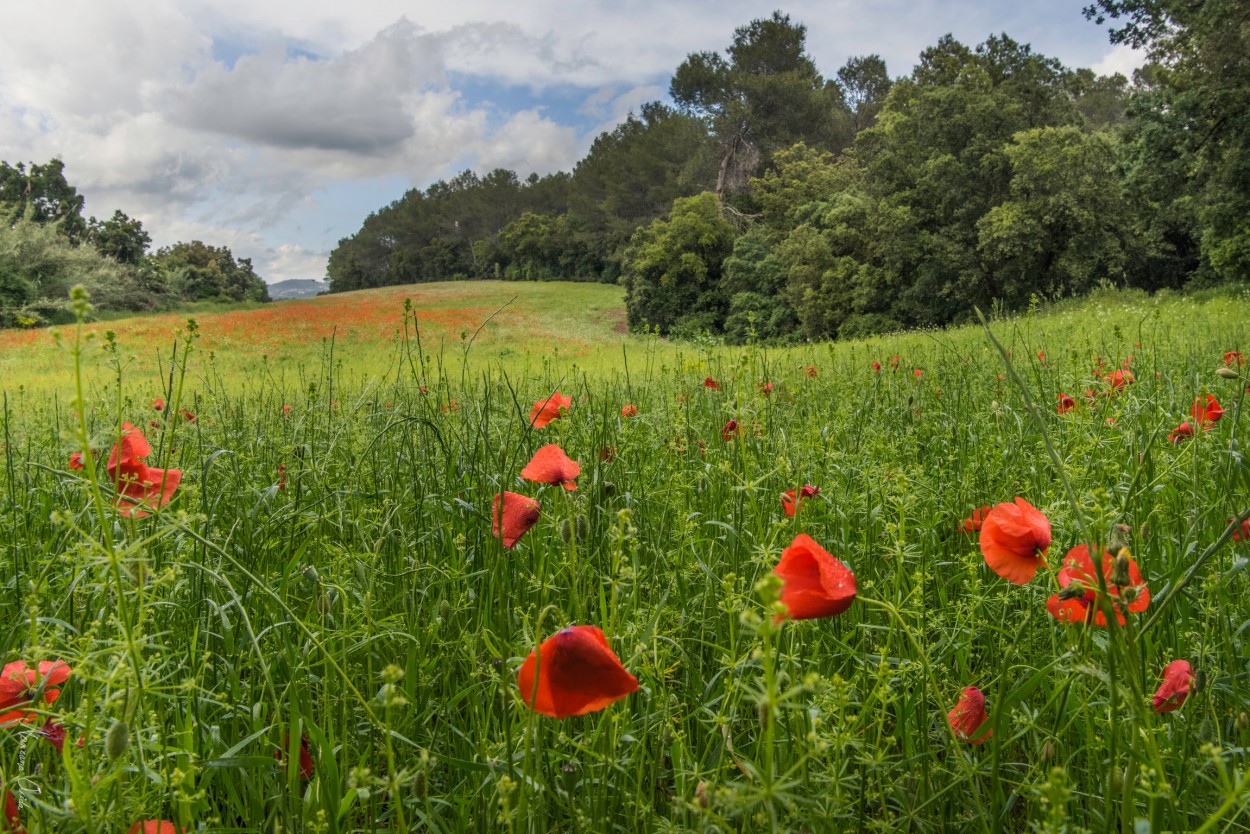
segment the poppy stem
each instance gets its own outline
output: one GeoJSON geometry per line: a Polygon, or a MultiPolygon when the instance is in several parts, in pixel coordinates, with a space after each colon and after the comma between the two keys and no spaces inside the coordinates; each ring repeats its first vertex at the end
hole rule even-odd
{"type": "MultiPolygon", "coordinates": [[[[1052,441],[1041,413],[1025,382],[1014,366],[1007,351],[994,335],[982,311],[978,308],[974,308],[988,338],[1000,355],[1010,378],[1020,391],[1029,412],[1043,440],[1067,499],[1073,512],[1082,541],[1090,545],[1090,553],[1102,552],[1091,539],[1089,528],[1061,459],[1052,441]]],[[[1100,572],[1096,571],[1101,591],[1105,593],[1105,582],[1100,572]]]]}

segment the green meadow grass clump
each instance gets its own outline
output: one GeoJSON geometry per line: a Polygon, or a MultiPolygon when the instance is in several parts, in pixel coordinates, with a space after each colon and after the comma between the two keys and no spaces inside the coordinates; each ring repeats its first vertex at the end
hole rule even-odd
{"type": "Polygon", "coordinates": [[[69,374],[46,392],[5,390],[0,467],[0,641],[0,778],[26,831],[120,832],[143,820],[166,820],[189,831],[430,832],[1241,831],[1250,829],[1250,702],[1245,641],[1250,618],[1250,531],[1236,523],[1250,510],[1250,474],[1241,452],[1248,371],[1244,301],[1103,302],[956,331],[785,350],[672,347],[651,339],[627,342],[617,367],[600,357],[594,370],[537,358],[521,370],[469,365],[399,337],[385,374],[345,375],[330,352],[299,374],[227,373],[229,353],[203,363],[202,328],[188,325],[165,352],[160,374],[133,376],[125,342],[70,329],[61,338],[72,368],[103,367],[107,381],[69,374]],[[972,513],[1021,498],[1050,526],[1044,554],[996,508],[982,520],[1018,567],[1011,582],[986,563],[972,513]],[[1108,552],[1107,570],[1083,575],[1067,554],[1081,545],[1108,552]],[[527,469],[538,449],[556,444],[580,470],[527,469]],[[493,533],[495,496],[509,491],[502,533],[523,529],[510,548],[493,533]],[[1075,622],[1060,622],[1050,609],[1084,611],[1075,622]]]}

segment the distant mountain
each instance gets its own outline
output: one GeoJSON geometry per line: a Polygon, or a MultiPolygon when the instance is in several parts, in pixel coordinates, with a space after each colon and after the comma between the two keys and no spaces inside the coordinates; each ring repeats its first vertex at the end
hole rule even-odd
{"type": "Polygon", "coordinates": [[[311,279],[290,279],[268,285],[269,296],[274,300],[280,300],[312,297],[328,290],[328,285],[324,282],[311,279]]]}

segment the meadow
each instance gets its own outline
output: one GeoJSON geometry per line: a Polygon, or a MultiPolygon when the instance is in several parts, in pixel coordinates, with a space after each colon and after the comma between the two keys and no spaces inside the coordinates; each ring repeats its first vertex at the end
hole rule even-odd
{"type": "Polygon", "coordinates": [[[3,403],[0,527],[0,772],[7,820],[29,832],[427,832],[1250,831],[1250,673],[1245,646],[1250,619],[1250,473],[1240,449],[1250,365],[1250,297],[1160,298],[1112,293],[975,327],[782,349],[679,343],[622,333],[619,287],[488,283],[409,286],[195,317],[139,317],[47,332],[0,332],[3,403]],[[580,467],[534,466],[554,444],[580,467]],[[1106,569],[1082,573],[1080,546],[1106,555],[1106,569]],[[503,494],[502,537],[491,516],[503,494]]]}

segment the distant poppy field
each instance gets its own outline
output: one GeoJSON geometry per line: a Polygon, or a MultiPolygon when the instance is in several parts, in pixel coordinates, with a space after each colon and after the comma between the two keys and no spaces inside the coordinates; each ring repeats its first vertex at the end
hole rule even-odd
{"type": "Polygon", "coordinates": [[[504,312],[437,286],[182,321],[151,318],[63,328],[58,345],[0,332],[3,402],[0,529],[0,832],[902,832],[1250,831],[1250,471],[1243,456],[1250,377],[1250,301],[1107,295],[1054,311],[945,331],[835,344],[727,347],[622,335],[609,305],[560,317],[579,288],[553,287],[551,305],[504,312]],[[274,368],[294,340],[317,346],[287,371],[274,368]]]}

